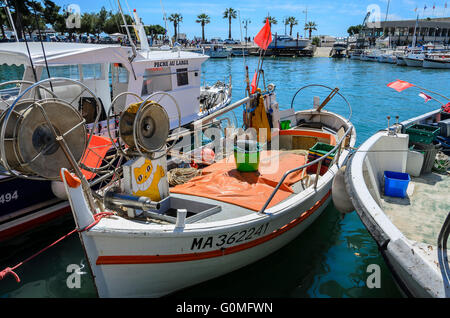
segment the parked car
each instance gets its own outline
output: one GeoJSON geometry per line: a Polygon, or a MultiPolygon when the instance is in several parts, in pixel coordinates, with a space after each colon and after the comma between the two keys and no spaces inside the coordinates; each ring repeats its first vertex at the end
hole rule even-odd
{"type": "Polygon", "coordinates": [[[231,39],[227,39],[222,42],[225,44],[240,44],[240,41],[235,40],[231,39]]]}

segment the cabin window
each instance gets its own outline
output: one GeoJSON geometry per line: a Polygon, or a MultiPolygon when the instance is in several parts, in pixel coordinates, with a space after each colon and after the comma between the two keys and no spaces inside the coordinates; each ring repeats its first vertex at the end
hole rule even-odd
{"type": "Polygon", "coordinates": [[[83,79],[95,79],[93,80],[100,79],[104,79],[104,78],[102,70],[102,65],[100,64],[83,64],[82,67],[83,79]]]}
{"type": "Polygon", "coordinates": [[[118,76],[118,83],[127,84],[129,81],[129,73],[127,69],[123,67],[119,67],[117,68],[118,76]]]}
{"type": "Polygon", "coordinates": [[[183,86],[188,85],[188,70],[187,68],[183,68],[181,69],[177,69],[177,85],[179,86],[183,86]]]}
{"type": "MultiPolygon", "coordinates": [[[[68,78],[76,80],[80,80],[80,74],[79,69],[77,65],[66,65],[62,66],[49,66],[50,77],[61,77],[68,78]]],[[[46,67],[43,67],[41,78],[41,80],[47,79],[48,75],[46,67]]]]}
{"type": "Polygon", "coordinates": [[[154,92],[163,91],[172,91],[172,77],[170,67],[165,68],[157,68],[147,69],[144,74],[143,79],[142,95],[148,95],[154,92]]]}

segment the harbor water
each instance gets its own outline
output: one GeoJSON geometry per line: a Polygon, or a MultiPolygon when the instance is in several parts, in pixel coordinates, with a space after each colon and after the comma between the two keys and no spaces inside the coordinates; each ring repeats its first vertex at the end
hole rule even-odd
{"type": "MultiPolygon", "coordinates": [[[[343,218],[331,203],[319,218],[303,233],[288,245],[267,257],[235,272],[178,292],[168,297],[285,297],[289,298],[310,297],[402,297],[375,243],[354,211],[343,218]],[[380,266],[380,286],[367,285],[374,265],[380,266]]],[[[345,59],[315,58],[268,58],[264,59],[265,83],[276,84],[277,99],[282,110],[291,107],[292,97],[299,88],[309,84],[322,84],[333,88],[337,86],[352,106],[351,115],[345,102],[336,96],[325,108],[351,118],[357,133],[357,146],[377,131],[388,126],[386,116],[391,116],[391,125],[396,115],[401,121],[435,109],[440,105],[432,101],[426,103],[417,95],[421,92],[413,87],[399,94],[385,85],[399,79],[443,93],[448,93],[450,81],[450,71],[403,67],[394,65],[345,59]]],[[[0,281],[0,297],[54,297],[58,298],[73,297],[97,297],[95,289],[78,236],[74,234],[16,270],[22,281],[18,284],[11,275],[0,281]],[[75,287],[70,284],[71,264],[77,265],[81,274],[80,285],[75,287]]],[[[44,230],[33,231],[0,245],[0,268],[12,267],[73,229],[75,222],[68,216],[50,224],[44,230]]],[[[231,74],[233,85],[233,102],[245,96],[245,78],[244,57],[209,60],[203,65],[203,77],[209,85],[218,80],[227,82],[231,74]]],[[[292,106],[297,110],[311,108],[314,95],[324,100],[331,91],[318,87],[311,87],[298,94],[292,106]]],[[[0,66],[0,81],[20,78],[22,68],[0,66]]],[[[245,64],[249,66],[250,80],[258,63],[258,57],[245,57],[245,64]]],[[[242,125],[242,109],[238,108],[235,112],[238,125],[242,125]]]]}

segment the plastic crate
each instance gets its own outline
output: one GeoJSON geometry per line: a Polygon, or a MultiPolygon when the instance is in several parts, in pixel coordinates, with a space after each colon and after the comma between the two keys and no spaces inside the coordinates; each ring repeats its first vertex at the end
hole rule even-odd
{"type": "Polygon", "coordinates": [[[439,134],[440,130],[440,128],[435,126],[420,124],[413,124],[413,125],[406,128],[406,133],[409,134],[410,142],[417,142],[427,144],[431,144],[434,140],[439,134]]]}
{"type": "MultiPolygon", "coordinates": [[[[335,146],[330,145],[325,143],[317,142],[313,147],[309,149],[308,156],[308,162],[310,162],[319,158],[325,155],[332,150],[335,146]]],[[[330,154],[323,160],[322,165],[328,167],[331,163],[335,155],[336,151],[335,151],[330,154]]]]}
{"type": "Polygon", "coordinates": [[[438,122],[438,126],[440,127],[440,136],[446,137],[450,137],[450,117],[449,119],[441,120],[442,121],[438,122]]]}
{"type": "Polygon", "coordinates": [[[407,189],[409,183],[411,179],[409,174],[405,173],[389,171],[384,171],[384,194],[387,196],[405,198],[407,189]]]}

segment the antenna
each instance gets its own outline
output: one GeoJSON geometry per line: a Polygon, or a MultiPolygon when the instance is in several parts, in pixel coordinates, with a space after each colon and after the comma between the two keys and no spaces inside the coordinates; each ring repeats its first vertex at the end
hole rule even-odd
{"type": "Polygon", "coordinates": [[[169,30],[167,24],[167,18],[164,8],[162,1],[163,0],[160,0],[161,8],[162,6],[163,16],[163,21],[164,19],[166,33],[168,37],[170,43],[172,44],[171,38],[169,32],[169,30]]]}

